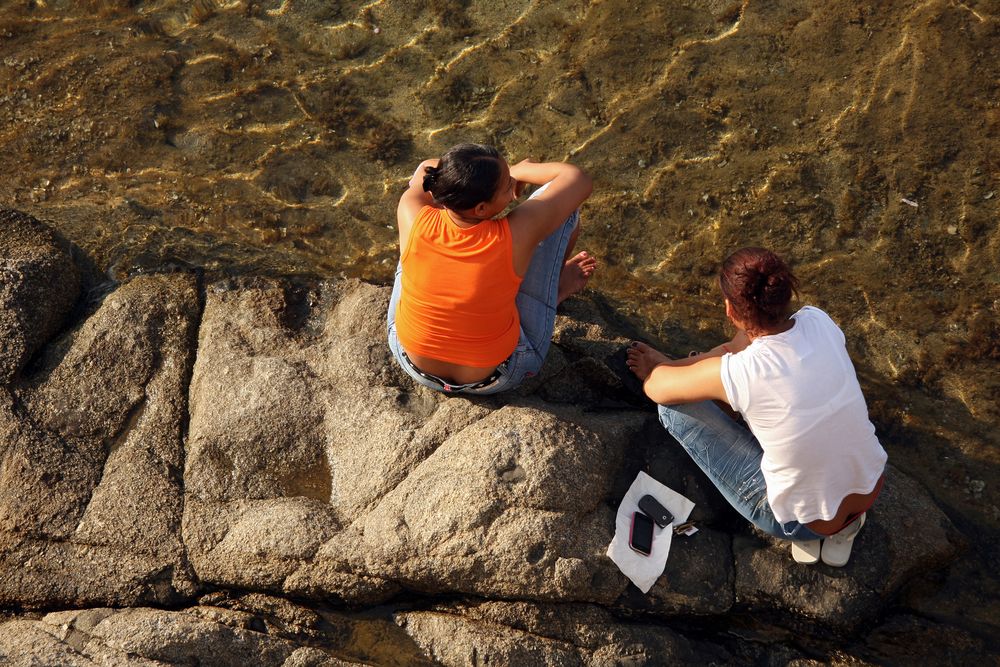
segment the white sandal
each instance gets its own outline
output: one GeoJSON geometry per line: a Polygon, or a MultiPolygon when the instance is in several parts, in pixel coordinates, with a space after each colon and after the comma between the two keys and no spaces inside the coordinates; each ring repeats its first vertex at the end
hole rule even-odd
{"type": "Polygon", "coordinates": [[[811,565],[816,563],[820,560],[821,552],[821,540],[798,541],[791,542],[791,550],[794,561],[801,564],[811,565]]]}
{"type": "Polygon", "coordinates": [[[826,564],[833,567],[843,567],[850,559],[854,540],[865,523],[866,516],[864,512],[860,517],[838,533],[830,536],[823,540],[821,555],[822,561],[826,564]]]}

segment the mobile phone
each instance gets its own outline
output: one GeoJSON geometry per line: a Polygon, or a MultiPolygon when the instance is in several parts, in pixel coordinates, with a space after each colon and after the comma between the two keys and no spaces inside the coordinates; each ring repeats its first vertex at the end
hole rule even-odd
{"type": "Polygon", "coordinates": [[[646,556],[650,556],[652,547],[654,522],[650,517],[643,513],[638,511],[633,513],[629,539],[629,544],[630,548],[637,552],[646,556]]]}
{"type": "Polygon", "coordinates": [[[674,517],[669,510],[668,510],[651,495],[644,495],[638,502],[639,509],[651,518],[659,527],[663,528],[672,523],[674,517]]]}

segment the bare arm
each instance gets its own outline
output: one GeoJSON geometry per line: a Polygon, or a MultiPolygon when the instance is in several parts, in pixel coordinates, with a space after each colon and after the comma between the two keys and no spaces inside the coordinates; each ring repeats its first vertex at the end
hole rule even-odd
{"type": "Polygon", "coordinates": [[[592,180],[587,174],[574,165],[559,162],[539,163],[524,160],[510,167],[511,176],[518,181],[538,185],[549,184],[545,191],[518,206],[511,212],[509,219],[516,244],[519,236],[525,247],[532,248],[558,228],[567,217],[583,203],[592,192],[592,180]]]}
{"type": "Polygon", "coordinates": [[[644,392],[652,401],[663,405],[695,402],[705,400],[727,400],[721,377],[721,359],[717,357],[709,357],[693,363],[683,363],[688,360],[668,361],[654,367],[643,383],[644,392]]]}
{"type": "Polygon", "coordinates": [[[717,358],[722,356],[726,353],[735,353],[743,350],[749,345],[750,341],[744,330],[739,330],[733,338],[726,343],[718,345],[705,352],[696,354],[682,359],[672,360],[678,365],[690,365],[709,358],[717,358]]]}
{"type": "Polygon", "coordinates": [[[419,164],[409,180],[407,187],[400,199],[397,206],[397,223],[399,231],[401,252],[405,246],[411,226],[420,210],[425,206],[434,204],[432,194],[423,190],[423,182],[426,167],[437,167],[439,159],[428,159],[419,164]]]}
{"type": "Polygon", "coordinates": [[[680,359],[671,359],[644,343],[635,342],[629,347],[627,364],[631,371],[642,381],[645,394],[656,403],[665,405],[710,400],[728,401],[721,377],[721,357],[728,351],[739,351],[727,348],[731,345],[735,348],[743,349],[749,341],[743,332],[739,332],[732,341],[696,356],[680,359]]]}

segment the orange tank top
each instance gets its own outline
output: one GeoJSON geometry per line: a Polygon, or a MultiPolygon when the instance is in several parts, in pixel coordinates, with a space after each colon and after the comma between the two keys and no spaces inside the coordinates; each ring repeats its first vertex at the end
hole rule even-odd
{"type": "Polygon", "coordinates": [[[512,241],[507,218],[484,221],[471,228],[461,228],[452,221],[444,209],[426,206],[417,215],[401,257],[402,270],[401,294],[396,313],[397,336],[405,351],[450,363],[476,367],[496,366],[510,356],[517,344],[521,332],[515,298],[522,280],[514,271],[512,241]]]}

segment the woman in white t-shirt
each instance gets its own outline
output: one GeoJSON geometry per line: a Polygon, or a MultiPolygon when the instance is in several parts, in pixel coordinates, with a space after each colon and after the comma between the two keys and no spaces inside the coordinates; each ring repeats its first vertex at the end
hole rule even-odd
{"type": "Polygon", "coordinates": [[[855,538],[883,484],[886,454],[875,435],[841,329],[822,310],[808,305],[791,314],[790,304],[798,282],[785,263],[773,253],[761,248],[742,248],[726,259],[719,277],[727,315],[738,331],[732,340],[705,353],[674,361],[643,343],[633,343],[628,352],[628,366],[642,380],[645,394],[659,405],[660,420],[734,507],[762,531],[792,541],[792,555],[797,562],[845,566],[855,538]],[[742,416],[750,430],[724,413],[713,401],[724,401],[742,416]]]}

